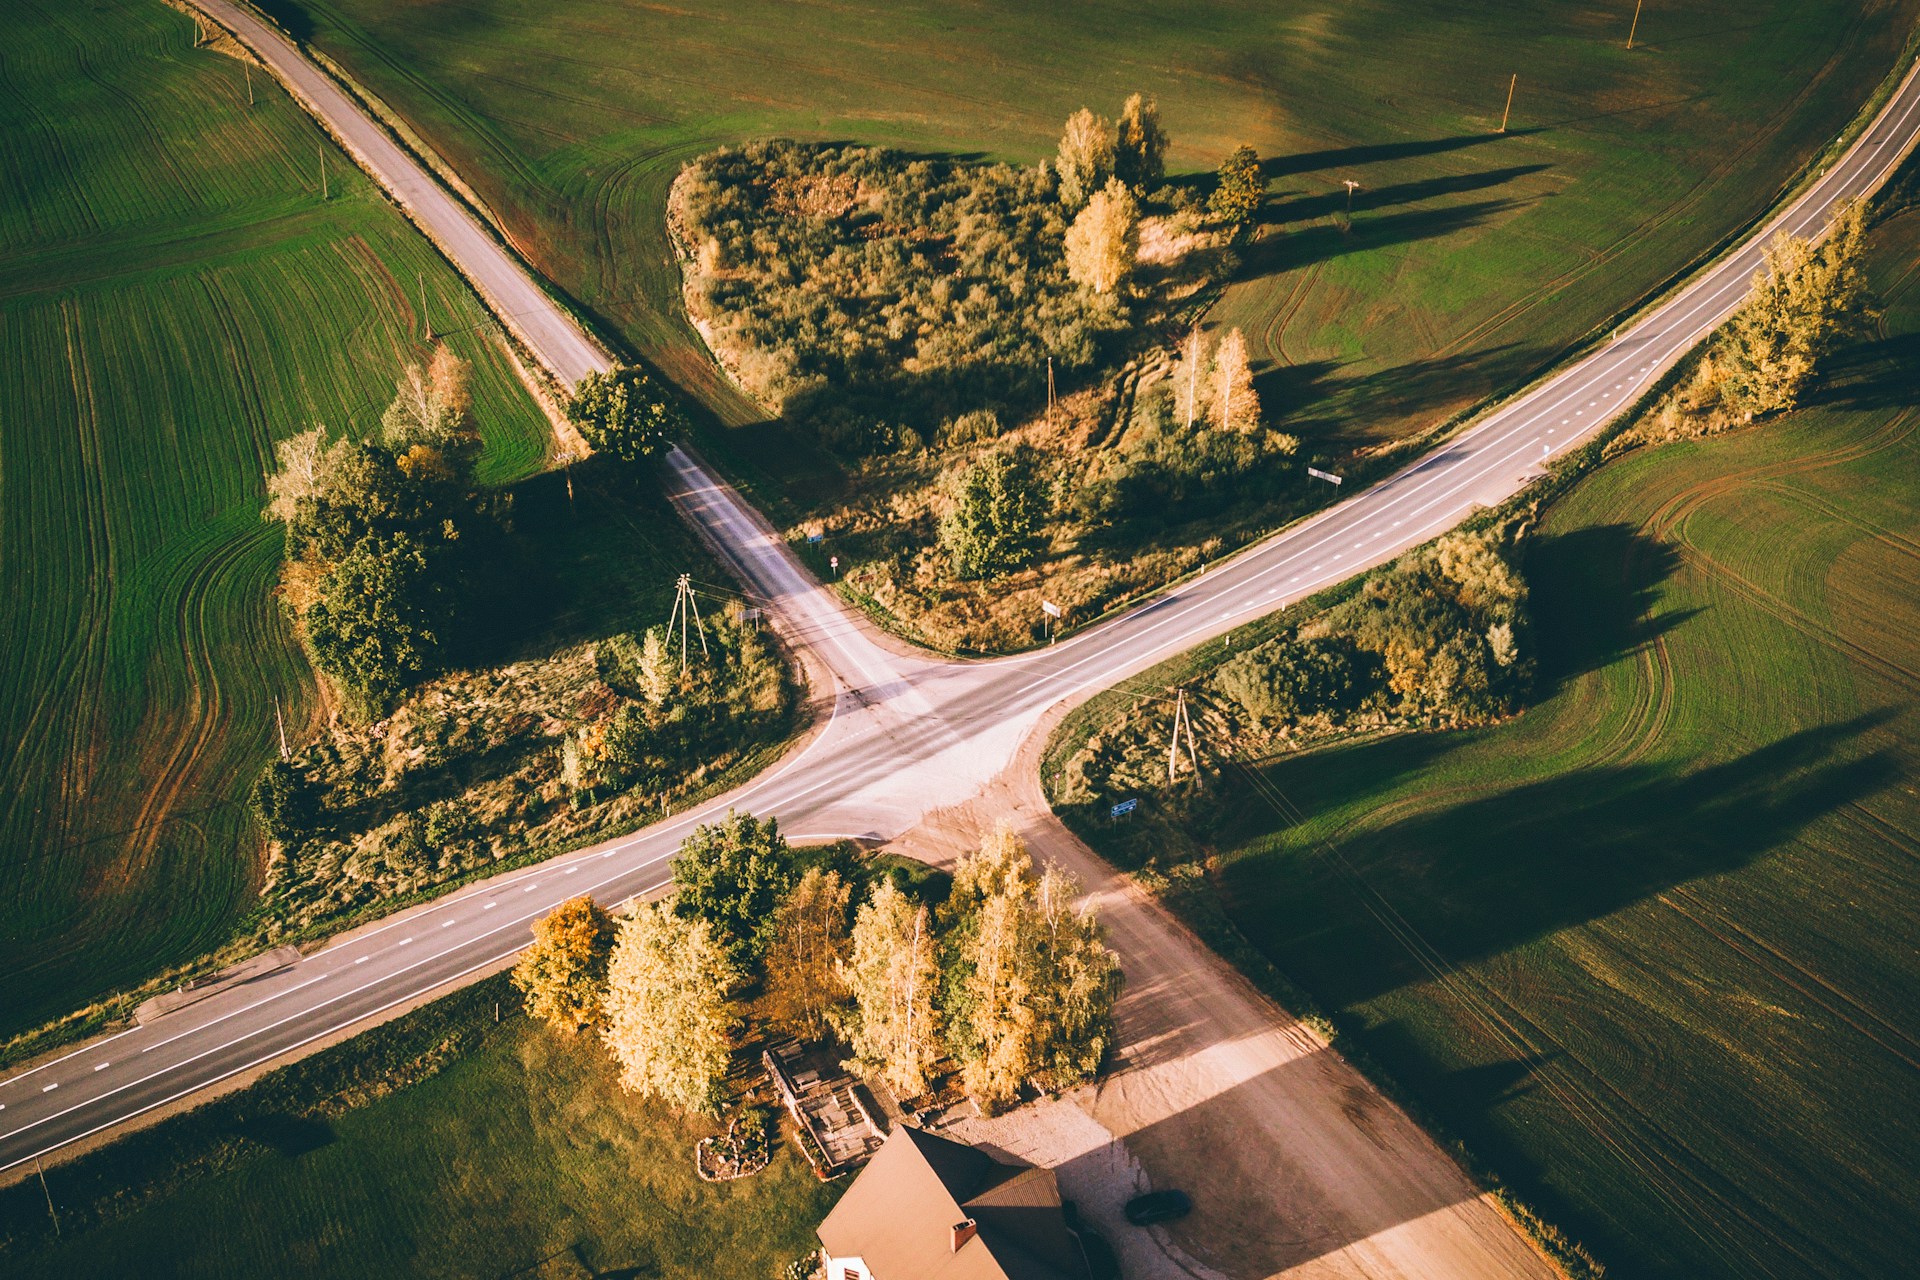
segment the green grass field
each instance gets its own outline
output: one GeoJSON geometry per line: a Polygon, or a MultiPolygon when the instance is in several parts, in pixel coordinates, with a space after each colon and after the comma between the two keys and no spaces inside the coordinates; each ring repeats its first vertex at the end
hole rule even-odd
{"type": "Polygon", "coordinates": [[[542,466],[549,429],[512,372],[477,303],[433,251],[330,145],[330,202],[319,200],[320,131],[256,69],[250,107],[240,61],[193,45],[193,22],[153,0],[114,0],[85,8],[0,0],[0,22],[10,33],[0,72],[0,744],[0,970],[8,974],[0,1038],[216,945],[249,907],[259,878],[258,839],[239,801],[273,748],[276,698],[296,734],[316,711],[311,678],[272,597],[281,539],[258,515],[273,441],[318,420],[348,430],[376,424],[400,365],[426,355],[417,308],[422,279],[436,329],[473,362],[486,479],[507,482],[542,466]]]}
{"type": "MultiPolygon", "coordinates": [[[[1911,0],[1725,0],[1646,8],[1636,50],[1624,49],[1633,2],[1464,5],[1418,0],[1039,5],[996,0],[847,6],[724,0],[694,7],[591,0],[556,7],[523,0],[482,0],[455,10],[430,0],[269,0],[289,28],[341,62],[450,159],[545,274],[734,427],[762,416],[721,384],[684,319],[661,217],[668,185],[684,161],[719,144],[767,134],[858,141],[1030,163],[1052,154],[1063,118],[1084,103],[1111,114],[1134,88],[1159,97],[1179,173],[1208,170],[1243,140],[1271,159],[1270,221],[1212,318],[1248,331],[1268,407],[1315,452],[1388,439],[1433,423],[1529,370],[1661,281],[1749,218],[1848,121],[1893,62],[1920,6],[1911,0]],[[1362,182],[1352,234],[1338,230],[1345,178],[1362,182]],[[1509,136],[1494,137],[1512,73],[1521,77],[1509,136]]],[[[799,509],[817,500],[824,463],[772,431],[731,432],[735,462],[786,481],[799,509]]]]}
{"type": "MultiPolygon", "coordinates": [[[[846,1183],[820,1184],[788,1139],[779,1141],[768,1169],[741,1182],[706,1185],[692,1171],[693,1137],[709,1129],[623,1095],[608,1054],[593,1036],[566,1037],[516,1014],[497,1027],[489,1025],[440,1073],[325,1121],[247,1110],[247,1095],[214,1105],[245,1115],[246,1154],[221,1161],[220,1171],[169,1177],[166,1153],[137,1138],[91,1158],[79,1172],[62,1165],[47,1170],[51,1194],[67,1211],[66,1235],[53,1240],[38,1186],[22,1185],[0,1198],[0,1226],[24,1238],[0,1263],[9,1277],[137,1276],[163,1278],[521,1277],[525,1280],[585,1280],[593,1276],[683,1280],[773,1280],[778,1267],[812,1247],[812,1231],[846,1183]],[[120,1186],[143,1186],[143,1178],[167,1177],[170,1189],[133,1211],[97,1217],[77,1196],[113,1197],[120,1186]],[[118,1158],[119,1166],[97,1171],[86,1165],[118,1158]]],[[[473,1021],[471,991],[411,1016],[435,1026],[411,1037],[404,1024],[372,1033],[383,1044],[395,1036],[429,1044],[451,1017],[473,1021]]],[[[323,1058],[292,1069],[325,1078],[323,1058]]],[[[360,1042],[331,1052],[355,1054],[360,1042]]]]}
{"type": "Polygon", "coordinates": [[[1546,684],[1544,701],[1517,721],[1483,732],[1391,736],[1287,757],[1261,770],[1264,796],[1237,784],[1226,799],[1218,888],[1237,927],[1468,1147],[1623,1277],[1907,1276],[1920,1249],[1913,1075],[1920,1066],[1920,953],[1914,948],[1913,905],[1920,893],[1920,543],[1912,535],[1920,505],[1920,213],[1908,212],[1876,232],[1874,280],[1887,304],[1886,336],[1849,351],[1816,407],[1732,436],[1629,453],[1583,480],[1551,509],[1529,553],[1546,684]],[[1295,826],[1277,814],[1289,803],[1307,815],[1295,826]]]}

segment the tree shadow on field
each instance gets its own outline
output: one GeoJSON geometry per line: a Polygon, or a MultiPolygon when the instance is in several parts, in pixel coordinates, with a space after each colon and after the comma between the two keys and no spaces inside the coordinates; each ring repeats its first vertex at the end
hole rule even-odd
{"type": "MultiPolygon", "coordinates": [[[[1328,1006],[1347,1010],[1442,971],[1506,952],[1543,937],[1601,918],[1680,885],[1743,868],[1793,838],[1811,822],[1895,783],[1903,775],[1891,752],[1862,749],[1859,740],[1893,716],[1884,710],[1795,733],[1731,759],[1693,770],[1654,764],[1607,765],[1571,771],[1487,794],[1496,781],[1460,791],[1464,798],[1340,839],[1337,856],[1255,855],[1230,864],[1223,881],[1229,915],[1279,967],[1304,979],[1328,1006]],[[1412,954],[1403,940],[1417,932],[1422,955],[1412,954]],[[1396,922],[1391,934],[1379,923],[1383,914],[1396,922]]],[[[1265,772],[1282,791],[1311,808],[1323,807],[1310,779],[1326,769],[1285,760],[1265,772]]],[[[1361,747],[1334,761],[1348,774],[1375,782],[1399,776],[1393,751],[1361,747]]]]}
{"type": "Polygon", "coordinates": [[[1471,402],[1497,386],[1510,385],[1547,360],[1546,349],[1509,343],[1441,356],[1407,360],[1363,374],[1341,375],[1339,363],[1326,361],[1287,365],[1265,363],[1255,370],[1255,388],[1263,405],[1280,418],[1283,428],[1322,450],[1341,443],[1359,445],[1380,438],[1366,433],[1380,423],[1413,424],[1449,405],[1471,402]]]}
{"type": "Polygon", "coordinates": [[[1265,235],[1239,249],[1241,264],[1236,280],[1244,282],[1277,275],[1358,252],[1436,238],[1479,225],[1496,216],[1524,207],[1527,201],[1491,199],[1432,209],[1422,209],[1356,219],[1350,229],[1333,222],[1310,225],[1295,231],[1265,235]]]}
{"type": "Polygon", "coordinates": [[[254,0],[255,7],[276,24],[297,43],[304,44],[310,40],[315,29],[314,21],[303,5],[296,0],[254,0]]]}
{"type": "Polygon", "coordinates": [[[1507,139],[1523,137],[1545,131],[1539,128],[1514,128],[1504,134],[1488,132],[1442,138],[1340,147],[1269,158],[1261,162],[1262,173],[1269,179],[1335,168],[1350,167],[1441,154],[1507,139]]]}
{"type": "Polygon", "coordinates": [[[1406,1072],[1404,1078],[1419,1078],[1433,1081],[1422,1091],[1447,1112],[1481,1114],[1535,1092],[1535,1072],[1565,1056],[1560,1050],[1535,1052],[1464,1067],[1446,1066],[1432,1061],[1420,1036],[1404,1019],[1391,1018],[1364,1029],[1368,1051],[1379,1055],[1398,1076],[1405,1065],[1417,1068],[1406,1072]]]}
{"type": "Polygon", "coordinates": [[[1673,609],[1655,614],[1661,586],[1681,565],[1678,549],[1625,523],[1581,527],[1565,533],[1538,535],[1527,543],[1525,572],[1532,591],[1533,614],[1540,662],[1536,700],[1546,699],[1579,677],[1605,667],[1659,639],[1698,613],[1697,609],[1673,609]]]}
{"type": "Polygon", "coordinates": [[[1837,352],[1830,358],[1812,395],[1805,401],[1809,407],[1825,407],[1856,411],[1879,411],[1920,406],[1920,333],[1906,333],[1877,340],[1858,342],[1837,352]]]}
{"type": "MultiPolygon", "coordinates": [[[[1355,234],[1361,231],[1368,212],[1485,190],[1546,171],[1553,166],[1536,163],[1466,174],[1439,176],[1375,188],[1359,187],[1352,195],[1355,234]]],[[[1265,225],[1281,225],[1343,215],[1348,205],[1345,187],[1335,186],[1329,190],[1311,194],[1282,193],[1277,197],[1270,197],[1261,209],[1260,220],[1265,225]]]]}
{"type": "Polygon", "coordinates": [[[336,1135],[330,1124],[322,1120],[286,1113],[273,1113],[248,1117],[236,1124],[236,1132],[243,1137],[268,1147],[283,1157],[293,1159],[329,1145],[336,1140],[336,1135]]]}

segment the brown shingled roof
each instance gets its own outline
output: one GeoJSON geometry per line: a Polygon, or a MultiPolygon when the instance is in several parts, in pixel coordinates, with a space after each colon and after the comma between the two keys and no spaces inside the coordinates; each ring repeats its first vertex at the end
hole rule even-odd
{"type": "Polygon", "coordinates": [[[1050,1170],[1002,1163],[973,1148],[906,1125],[898,1126],[818,1229],[819,1239],[833,1257],[862,1257],[875,1280],[1086,1280],[1088,1271],[1077,1239],[1067,1227],[1054,1174],[1050,1170]],[[957,1250],[952,1248],[953,1228],[970,1218],[977,1224],[977,1234],[957,1250]]]}

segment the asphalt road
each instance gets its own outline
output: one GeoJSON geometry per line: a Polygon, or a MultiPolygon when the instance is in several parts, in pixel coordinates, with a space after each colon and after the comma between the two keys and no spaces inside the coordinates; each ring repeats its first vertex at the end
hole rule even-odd
{"type": "MultiPolygon", "coordinates": [[[[833,716],[805,747],[731,794],[610,843],[501,877],[340,937],[299,961],[0,1081],[0,1171],[209,1086],[495,965],[528,943],[531,921],[581,892],[613,904],[663,887],[671,854],[694,826],[736,807],[778,817],[790,836],[896,837],[931,812],[968,802],[1000,775],[1048,708],[1109,686],[1173,654],[1382,562],[1516,493],[1553,458],[1593,434],[1726,316],[1745,293],[1765,242],[1778,231],[1816,232],[1834,201],[1876,189],[1920,134],[1920,81],[1910,74],[1872,126],[1820,181],[1746,242],[1598,349],[1404,470],[1143,606],[1041,652],[990,662],[959,663],[901,654],[802,570],[772,530],[737,495],[677,448],[667,462],[682,510],[709,532],[787,635],[832,676],[833,716]]],[[[490,235],[276,32],[222,0],[200,0],[309,102],[508,319],[528,347],[569,382],[607,359],[490,235]]]]}

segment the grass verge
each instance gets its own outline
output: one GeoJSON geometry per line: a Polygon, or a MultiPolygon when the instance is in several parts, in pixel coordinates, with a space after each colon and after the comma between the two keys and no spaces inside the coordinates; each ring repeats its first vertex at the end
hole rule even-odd
{"type": "Polygon", "coordinates": [[[821,1185],[789,1143],[781,1142],[768,1169],[739,1183],[705,1184],[693,1173],[692,1144],[701,1129],[620,1092],[610,1059],[594,1037],[565,1037],[519,1014],[517,994],[503,976],[488,980],[277,1072],[246,1089],[46,1172],[61,1231],[55,1238],[41,1187],[31,1180],[0,1191],[0,1258],[10,1276],[305,1277],[520,1275],[545,1277],[615,1275],[764,1279],[811,1243],[811,1231],[841,1188],[821,1185]]]}

